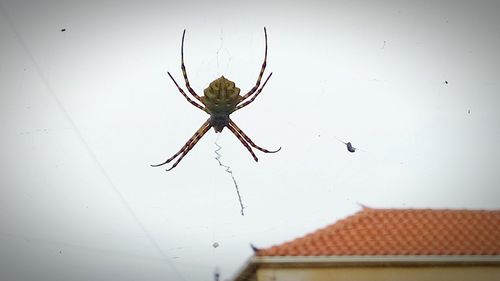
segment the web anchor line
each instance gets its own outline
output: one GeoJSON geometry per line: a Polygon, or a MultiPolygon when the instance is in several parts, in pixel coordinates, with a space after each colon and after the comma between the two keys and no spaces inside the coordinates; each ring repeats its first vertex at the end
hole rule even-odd
{"type": "Polygon", "coordinates": [[[19,33],[10,16],[0,2],[0,16],[5,18],[18,43],[33,66],[45,88],[53,99],[67,121],[83,147],[92,160],[100,173],[114,192],[120,202],[152,245],[175,274],[182,280],[186,280],[181,274],[170,260],[171,259],[160,246],[142,221],[128,202],[97,157],[96,154],[84,137],[76,122],[72,119],[70,114],[64,106],[61,100],[52,87],[37,61],[28,47],[20,33],[19,33]]]}
{"type": "Polygon", "coordinates": [[[216,151],[215,149],[214,151],[216,155],[215,159],[216,159],[219,165],[220,166],[224,167],[226,172],[230,174],[231,177],[235,187],[239,202],[241,210],[241,215],[244,216],[244,208],[245,208],[242,202],[242,199],[239,191],[239,187],[237,182],[230,167],[226,165],[225,165],[220,161],[221,155],[219,152],[222,148],[218,143],[218,136],[216,140],[214,143],[217,147],[216,151]]]}

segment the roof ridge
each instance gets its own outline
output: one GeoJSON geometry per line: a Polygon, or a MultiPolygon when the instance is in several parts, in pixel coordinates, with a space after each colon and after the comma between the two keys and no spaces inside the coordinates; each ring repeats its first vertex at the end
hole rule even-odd
{"type": "Polygon", "coordinates": [[[475,212],[473,213],[482,212],[500,212],[500,209],[490,209],[484,208],[484,209],[462,208],[430,208],[432,207],[417,208],[409,207],[411,208],[406,207],[402,208],[384,208],[370,207],[365,205],[359,204],[363,208],[354,214],[361,212],[375,212],[388,211],[393,212],[410,211],[414,211],[423,212],[421,211],[438,212],[448,211],[453,212],[475,212]]]}

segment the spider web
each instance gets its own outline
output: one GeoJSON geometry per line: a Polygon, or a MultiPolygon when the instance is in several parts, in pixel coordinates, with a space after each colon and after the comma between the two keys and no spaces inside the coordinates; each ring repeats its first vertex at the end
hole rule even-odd
{"type": "Polygon", "coordinates": [[[242,199],[239,190],[239,186],[233,174],[233,172],[230,167],[224,164],[220,160],[222,156],[219,152],[222,148],[218,143],[218,142],[220,135],[220,133],[217,137],[216,141],[214,143],[217,147],[217,149],[213,151],[216,155],[215,159],[216,159],[219,165],[220,166],[224,167],[226,172],[230,174],[231,177],[235,187],[239,202],[241,210],[241,215],[244,216],[244,208],[245,208],[242,202],[242,199]]]}

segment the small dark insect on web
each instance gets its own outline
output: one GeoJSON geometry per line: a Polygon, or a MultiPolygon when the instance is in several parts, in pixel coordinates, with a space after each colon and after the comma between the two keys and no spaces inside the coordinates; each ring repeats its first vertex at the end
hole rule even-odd
{"type": "Polygon", "coordinates": [[[65,32],[66,30],[67,29],[63,28],[59,30],[62,32],[65,32]]]}
{"type": "Polygon", "coordinates": [[[346,144],[347,148],[349,152],[354,153],[356,149],[357,148],[353,147],[351,143],[349,142],[347,143],[346,144]]]}
{"type": "Polygon", "coordinates": [[[348,151],[352,153],[353,153],[357,150],[362,150],[360,149],[355,147],[350,143],[352,142],[345,142],[337,138],[337,140],[341,142],[346,145],[348,151]]]}

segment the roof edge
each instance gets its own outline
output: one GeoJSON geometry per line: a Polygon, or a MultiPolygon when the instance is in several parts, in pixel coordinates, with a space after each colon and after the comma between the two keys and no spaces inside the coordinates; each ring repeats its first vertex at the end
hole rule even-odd
{"type": "Polygon", "coordinates": [[[330,265],[335,264],[340,265],[391,264],[423,264],[481,264],[500,264],[500,255],[377,255],[373,256],[367,255],[361,256],[255,256],[250,259],[250,262],[261,265],[266,265],[278,264],[283,265],[290,264],[326,264],[330,265]]]}

